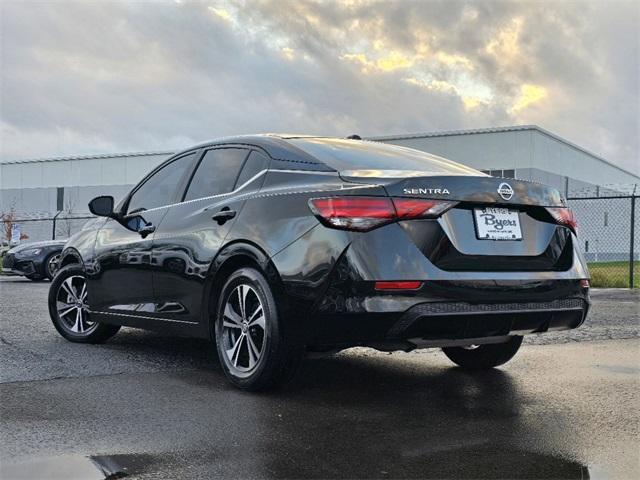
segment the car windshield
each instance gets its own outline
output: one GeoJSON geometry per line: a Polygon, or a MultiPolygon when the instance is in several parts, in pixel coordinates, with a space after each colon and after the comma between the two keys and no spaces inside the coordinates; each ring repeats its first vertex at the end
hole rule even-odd
{"type": "Polygon", "coordinates": [[[328,138],[320,138],[306,137],[288,139],[292,144],[318,159],[330,167],[346,175],[369,176],[388,176],[384,172],[409,172],[413,175],[484,175],[477,170],[444,158],[414,149],[377,142],[328,138]]]}

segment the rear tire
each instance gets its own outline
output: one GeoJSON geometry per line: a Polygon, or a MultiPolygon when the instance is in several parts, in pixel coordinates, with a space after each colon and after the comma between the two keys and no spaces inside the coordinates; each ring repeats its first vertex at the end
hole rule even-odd
{"type": "Polygon", "coordinates": [[[474,348],[464,347],[446,347],[442,349],[446,356],[452,361],[464,369],[475,370],[490,369],[506,363],[513,358],[519,349],[523,340],[523,336],[513,336],[506,343],[480,345],[474,348]]]}
{"type": "Polygon", "coordinates": [[[226,376],[233,384],[242,389],[252,391],[264,390],[280,386],[293,378],[299,367],[302,357],[302,349],[289,343],[285,337],[273,293],[265,277],[258,270],[251,268],[241,268],[233,273],[227,280],[220,293],[215,324],[215,341],[220,363],[226,376]]]}
{"type": "Polygon", "coordinates": [[[119,331],[120,326],[104,324],[91,321],[87,303],[87,297],[86,278],[83,269],[77,265],[70,265],[58,271],[51,283],[48,300],[50,317],[58,333],[69,341],[77,343],[101,343],[109,339],[119,331]]]}

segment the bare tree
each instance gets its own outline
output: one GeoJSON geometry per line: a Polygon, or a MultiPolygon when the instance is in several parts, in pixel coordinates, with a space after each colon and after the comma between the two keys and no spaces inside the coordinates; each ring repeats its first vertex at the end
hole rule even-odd
{"type": "MultiPolygon", "coordinates": [[[[12,204],[8,212],[0,212],[0,221],[2,221],[2,232],[3,236],[7,243],[11,243],[13,228],[16,223],[16,217],[15,208],[12,204]]],[[[30,237],[26,234],[21,232],[20,240],[25,240],[30,237]]]]}
{"type": "Polygon", "coordinates": [[[71,218],[76,203],[75,199],[70,198],[66,200],[63,212],[63,216],[61,219],[60,232],[65,238],[69,238],[73,232],[73,218],[71,218]]]}

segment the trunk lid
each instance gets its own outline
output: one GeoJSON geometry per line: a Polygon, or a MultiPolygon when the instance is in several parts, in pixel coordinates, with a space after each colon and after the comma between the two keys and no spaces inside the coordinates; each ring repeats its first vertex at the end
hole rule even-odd
{"type": "Polygon", "coordinates": [[[373,184],[383,186],[390,197],[408,197],[438,199],[468,203],[514,205],[530,205],[555,207],[565,206],[564,200],[557,190],[542,184],[520,180],[499,178],[488,176],[469,176],[465,175],[445,176],[427,176],[409,172],[387,172],[380,170],[376,171],[355,171],[341,172],[341,179],[351,183],[373,184]],[[400,177],[403,173],[409,176],[400,177]]]}
{"type": "Polygon", "coordinates": [[[573,238],[569,229],[556,223],[545,207],[565,207],[564,199],[557,190],[538,183],[485,176],[439,176],[411,175],[400,178],[396,176],[384,176],[385,172],[377,170],[376,175],[340,174],[348,182],[382,185],[390,197],[405,197],[444,200],[457,203],[436,220],[416,220],[400,221],[400,225],[423,255],[440,269],[450,271],[560,271],[569,269],[573,260],[573,238]],[[484,221],[483,214],[488,206],[490,210],[508,211],[508,218],[517,224],[518,235],[511,238],[505,238],[495,234],[485,236],[486,229],[478,224],[484,221]]]}

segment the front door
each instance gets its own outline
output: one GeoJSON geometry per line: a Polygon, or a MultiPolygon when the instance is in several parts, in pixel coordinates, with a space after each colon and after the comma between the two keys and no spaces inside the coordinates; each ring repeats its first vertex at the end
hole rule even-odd
{"type": "Polygon", "coordinates": [[[97,233],[95,245],[95,255],[93,265],[88,270],[88,286],[91,293],[89,300],[92,310],[114,314],[141,316],[152,314],[155,308],[154,303],[151,266],[152,244],[156,230],[172,204],[182,192],[196,156],[195,152],[177,158],[155,170],[136,187],[125,202],[120,218],[107,220],[97,233]]]}

